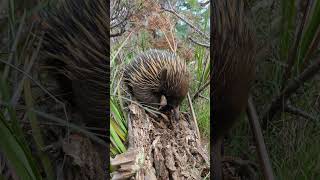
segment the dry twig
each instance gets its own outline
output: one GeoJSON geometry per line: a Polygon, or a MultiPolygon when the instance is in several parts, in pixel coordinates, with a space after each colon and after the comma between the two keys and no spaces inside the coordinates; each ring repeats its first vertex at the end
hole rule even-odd
{"type": "Polygon", "coordinates": [[[276,65],[280,65],[278,66],[286,68],[288,67],[288,65],[279,61],[271,59],[268,59],[265,61],[273,63],[276,65]]]}
{"type": "Polygon", "coordinates": [[[289,104],[287,104],[284,109],[285,112],[295,115],[300,116],[306,119],[309,119],[314,121],[319,120],[316,117],[312,116],[308,113],[304,111],[289,104]]]}
{"type": "Polygon", "coordinates": [[[274,116],[278,111],[279,109],[283,109],[284,105],[282,104],[286,104],[289,97],[294,93],[307,81],[314,77],[316,73],[320,70],[320,57],[315,63],[311,65],[302,72],[299,76],[294,78],[295,79],[290,80],[288,84],[278,96],[274,98],[271,104],[267,110],[263,117],[263,123],[262,125],[263,129],[266,129],[269,120],[271,121],[274,116]]]}
{"type": "Polygon", "coordinates": [[[200,94],[199,97],[203,98],[204,99],[209,101],[210,99],[209,98],[204,96],[200,94]]]}
{"type": "Polygon", "coordinates": [[[248,107],[247,112],[249,120],[251,127],[252,132],[254,136],[254,140],[255,140],[258,152],[258,155],[260,159],[260,163],[262,167],[264,176],[266,180],[273,180],[275,179],[273,173],[272,168],[268,154],[266,146],[264,141],[263,136],[259,122],[257,113],[251,97],[249,97],[248,103],[248,107]]]}
{"type": "Polygon", "coordinates": [[[200,6],[204,7],[210,3],[210,1],[205,1],[207,2],[199,2],[200,6]]]}
{"type": "Polygon", "coordinates": [[[200,143],[201,143],[201,139],[199,130],[197,121],[195,113],[193,107],[190,95],[188,92],[187,96],[190,109],[192,114],[192,118],[194,121],[196,132],[200,143]]]}
{"type": "Polygon", "coordinates": [[[191,37],[188,38],[194,43],[198,45],[202,46],[206,48],[210,48],[210,44],[204,43],[202,43],[197,41],[191,37]]]}
{"type": "Polygon", "coordinates": [[[208,80],[203,86],[199,88],[199,89],[195,94],[192,99],[193,102],[198,96],[199,98],[200,93],[204,91],[210,84],[210,80],[208,80]]]}

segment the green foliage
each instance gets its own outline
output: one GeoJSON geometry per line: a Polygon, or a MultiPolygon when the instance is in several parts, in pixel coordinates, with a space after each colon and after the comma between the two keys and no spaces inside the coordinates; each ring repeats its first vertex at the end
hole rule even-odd
{"type": "MultiPolygon", "coordinates": [[[[38,180],[42,179],[39,171],[36,165],[35,160],[32,155],[27,142],[23,136],[21,128],[14,123],[17,119],[14,109],[10,107],[0,110],[0,146],[1,152],[3,152],[6,158],[7,158],[14,169],[17,176],[23,179],[38,180]],[[7,116],[9,120],[5,118],[7,116]]],[[[7,100],[9,99],[8,87],[6,83],[1,80],[1,89],[0,93],[1,97],[7,100]]]]}
{"type": "MultiPolygon", "coordinates": [[[[12,74],[17,77],[17,71],[12,69],[12,67],[8,64],[13,64],[17,66],[21,63],[24,63],[27,72],[28,74],[35,60],[38,56],[41,44],[38,40],[38,48],[30,53],[30,50],[36,42],[33,26],[29,26],[26,21],[46,4],[42,2],[37,5],[27,9],[21,8],[21,4],[16,1],[10,0],[8,3],[9,14],[8,12],[8,24],[2,30],[8,34],[8,43],[4,45],[12,52],[10,53],[0,53],[7,56],[1,57],[1,61],[6,63],[1,74],[1,81],[2,83],[0,91],[1,96],[1,100],[7,104],[6,108],[1,109],[2,122],[1,126],[3,134],[0,136],[6,140],[1,140],[2,145],[0,149],[4,151],[5,156],[13,166],[15,173],[22,179],[41,179],[41,176],[37,167],[33,156],[28,148],[29,144],[25,138],[25,134],[21,128],[20,120],[17,116],[16,111],[16,105],[22,95],[21,93],[24,92],[25,101],[27,109],[31,109],[33,106],[33,102],[31,90],[29,82],[26,80],[26,76],[22,76],[21,81],[17,82],[15,89],[12,89],[8,76],[12,74]],[[24,13],[18,17],[16,10],[17,8],[24,13]]],[[[54,177],[53,169],[50,163],[48,156],[42,150],[44,144],[37,119],[34,113],[26,111],[26,113],[31,123],[33,135],[36,145],[36,150],[41,161],[40,168],[41,164],[46,174],[47,179],[53,179],[54,177]]],[[[27,0],[25,4],[29,3],[27,0]]],[[[2,51],[6,49],[1,49],[2,51]]],[[[11,76],[10,79],[12,81],[11,76]]]]}
{"type": "MultiPolygon", "coordinates": [[[[111,47],[111,73],[110,98],[110,139],[111,141],[110,152],[113,157],[117,154],[120,154],[126,151],[125,142],[127,138],[127,119],[125,118],[125,114],[123,106],[123,102],[121,92],[122,68],[126,62],[119,62],[118,57],[124,47],[128,42],[131,37],[131,32],[122,42],[111,47]]],[[[132,53],[128,53],[128,56],[132,56],[132,53]]],[[[145,41],[142,38],[141,42],[145,41]]]]}
{"type": "MultiPolygon", "coordinates": [[[[197,100],[194,104],[194,106],[197,117],[198,124],[199,130],[201,134],[206,140],[204,143],[210,143],[206,141],[209,141],[210,137],[210,101],[205,99],[201,99],[203,100],[197,100]]],[[[209,97],[209,92],[208,94],[209,88],[206,93],[205,91],[203,94],[204,95],[207,97],[209,97]]]]}
{"type": "Polygon", "coordinates": [[[283,59],[288,59],[288,53],[290,49],[290,45],[292,44],[292,38],[291,38],[294,32],[294,26],[295,12],[296,11],[295,9],[294,0],[282,0],[281,2],[282,10],[281,28],[280,50],[280,58],[283,59]]]}
{"type": "MultiPolygon", "coordinates": [[[[311,45],[317,36],[320,36],[320,2],[318,1],[316,1],[312,4],[314,4],[309,15],[309,21],[308,21],[303,33],[301,43],[298,50],[299,53],[297,59],[298,59],[298,63],[297,67],[299,68],[299,64],[303,63],[303,60],[307,61],[310,59],[305,59],[308,52],[310,52],[311,47],[312,49],[311,45]]],[[[318,44],[320,43],[318,42],[314,42],[318,44]]]]}
{"type": "Polygon", "coordinates": [[[120,105],[116,103],[114,99],[116,97],[111,97],[110,104],[110,109],[112,113],[111,117],[110,118],[110,138],[112,143],[111,150],[112,155],[114,155],[125,152],[126,150],[124,143],[126,140],[127,132],[126,121],[123,115],[123,109],[121,109],[120,105]]]}

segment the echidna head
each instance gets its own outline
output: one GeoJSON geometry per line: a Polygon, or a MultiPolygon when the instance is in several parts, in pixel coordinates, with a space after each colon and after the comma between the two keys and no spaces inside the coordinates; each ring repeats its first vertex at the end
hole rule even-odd
{"type": "Polygon", "coordinates": [[[167,68],[169,69],[163,69],[160,76],[161,88],[161,100],[160,104],[162,107],[162,109],[169,110],[173,110],[174,112],[175,117],[178,121],[179,117],[179,106],[188,93],[189,83],[189,73],[183,68],[178,71],[176,71],[173,69],[167,68]]]}

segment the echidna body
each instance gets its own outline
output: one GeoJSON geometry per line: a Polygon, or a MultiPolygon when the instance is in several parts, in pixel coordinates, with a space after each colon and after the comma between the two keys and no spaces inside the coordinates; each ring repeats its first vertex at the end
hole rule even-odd
{"type": "Polygon", "coordinates": [[[212,97],[213,109],[213,122],[211,123],[213,138],[212,149],[215,153],[211,153],[213,157],[215,170],[214,179],[219,180],[223,179],[222,177],[221,154],[221,145],[224,137],[239,119],[239,116],[246,110],[250,86],[250,85],[254,78],[255,68],[255,62],[254,58],[255,50],[255,43],[253,33],[251,30],[247,17],[244,11],[244,2],[236,0],[217,0],[212,3],[214,26],[212,33],[213,55],[214,60],[213,65],[213,75],[212,79],[213,89],[212,97]]]}
{"type": "Polygon", "coordinates": [[[226,1],[222,0],[218,0],[214,2],[214,19],[215,25],[213,31],[213,42],[214,48],[213,55],[214,59],[213,66],[213,77],[212,81],[213,85],[213,89],[214,119],[213,123],[214,127],[214,137],[220,138],[228,132],[240,114],[246,110],[248,97],[251,82],[253,81],[255,73],[255,61],[254,57],[255,51],[255,46],[253,33],[248,23],[248,19],[244,11],[244,2],[235,0],[226,1]]]}
{"type": "Polygon", "coordinates": [[[175,119],[179,119],[179,106],[182,101],[186,96],[188,91],[189,83],[189,78],[190,76],[185,62],[176,55],[172,53],[166,51],[158,50],[150,50],[145,52],[138,55],[126,68],[124,74],[125,81],[131,94],[141,103],[147,105],[147,106],[158,107],[163,110],[174,110],[175,119]]]}
{"type": "Polygon", "coordinates": [[[109,53],[109,11],[108,9],[109,1],[103,0],[81,0],[77,1],[69,0],[61,0],[57,7],[44,12],[42,15],[45,27],[45,32],[42,53],[47,65],[55,70],[51,72],[58,72],[57,76],[61,81],[63,88],[70,87],[67,91],[71,92],[73,102],[77,108],[77,111],[81,113],[84,122],[89,126],[101,127],[106,127],[107,123],[107,99],[109,91],[108,84],[109,68],[107,60],[107,56],[109,53]]]}

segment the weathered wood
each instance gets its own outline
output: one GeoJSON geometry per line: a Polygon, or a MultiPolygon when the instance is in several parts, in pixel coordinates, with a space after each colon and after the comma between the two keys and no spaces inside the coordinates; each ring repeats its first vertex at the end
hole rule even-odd
{"type": "MultiPolygon", "coordinates": [[[[148,179],[203,179],[209,172],[209,159],[206,151],[202,147],[199,139],[196,133],[196,128],[188,114],[181,114],[179,121],[174,120],[174,118],[168,115],[169,123],[160,116],[156,118],[150,117],[144,110],[144,109],[135,104],[131,104],[129,107],[129,137],[129,149],[138,151],[135,152],[136,155],[143,152],[144,158],[141,168],[136,171],[135,175],[132,175],[131,179],[139,180],[148,179]]],[[[138,159],[127,155],[122,155],[129,157],[121,159],[119,155],[117,160],[112,161],[120,164],[127,160],[132,162],[133,159],[138,159]]],[[[134,153],[130,151],[131,155],[134,153]]]]}
{"type": "Polygon", "coordinates": [[[112,167],[117,168],[119,169],[113,173],[112,174],[112,180],[119,180],[131,177],[131,176],[135,175],[138,170],[142,167],[144,159],[144,154],[143,149],[134,149],[130,148],[126,153],[124,153],[117,155],[113,160],[112,157],[110,163],[112,167]]]}

